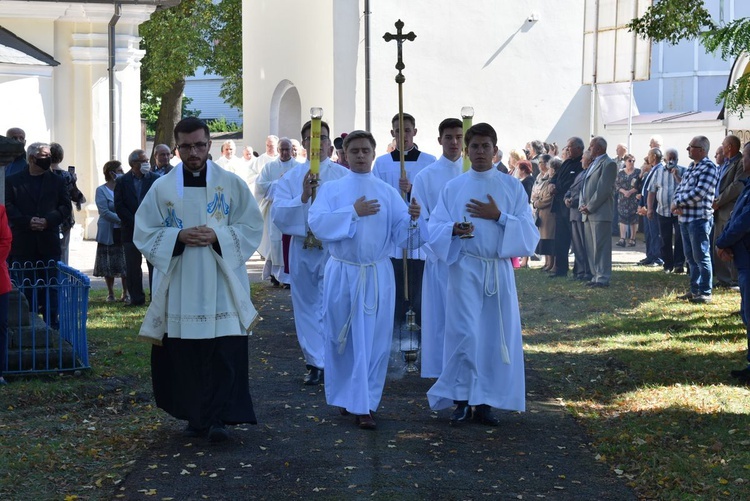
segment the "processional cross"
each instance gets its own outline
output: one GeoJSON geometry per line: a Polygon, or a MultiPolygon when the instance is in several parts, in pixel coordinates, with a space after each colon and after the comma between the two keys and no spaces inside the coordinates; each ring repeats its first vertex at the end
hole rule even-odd
{"type": "MultiPolygon", "coordinates": [[[[404,40],[414,41],[416,37],[413,31],[404,34],[402,30],[405,24],[399,19],[395,24],[397,34],[386,33],[382,36],[387,43],[393,40],[397,41],[397,62],[395,67],[398,71],[395,80],[398,85],[398,139],[400,159],[400,172],[402,180],[407,177],[405,169],[403,97],[402,84],[406,81],[402,71],[405,67],[402,50],[404,40]]],[[[414,310],[410,306],[406,316],[406,323],[402,328],[400,334],[400,351],[404,353],[404,358],[407,363],[407,372],[414,372],[418,370],[414,364],[417,358],[419,327],[416,323],[414,310]],[[408,335],[408,339],[403,338],[408,335]]],[[[408,249],[404,248],[403,256],[404,300],[409,303],[409,279],[407,264],[408,249]]],[[[405,201],[408,195],[405,191],[401,193],[405,201]]],[[[411,231],[416,231],[413,227],[411,231]]]]}

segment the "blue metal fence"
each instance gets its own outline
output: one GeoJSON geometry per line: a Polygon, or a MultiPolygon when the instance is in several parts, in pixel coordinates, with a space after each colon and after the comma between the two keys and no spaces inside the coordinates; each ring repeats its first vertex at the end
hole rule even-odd
{"type": "Polygon", "coordinates": [[[86,328],[90,282],[86,275],[60,262],[13,263],[9,269],[14,289],[11,293],[8,315],[8,346],[6,362],[6,374],[28,374],[73,371],[89,368],[86,328]]]}

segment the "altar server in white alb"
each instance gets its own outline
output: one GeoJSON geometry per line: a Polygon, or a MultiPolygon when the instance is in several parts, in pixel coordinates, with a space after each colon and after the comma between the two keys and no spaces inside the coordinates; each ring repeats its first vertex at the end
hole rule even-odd
{"type": "Polygon", "coordinates": [[[431,408],[437,410],[457,405],[449,424],[455,425],[472,419],[485,425],[498,426],[498,420],[491,411],[491,407],[519,411],[525,410],[525,381],[520,316],[511,257],[532,254],[539,237],[524,188],[518,180],[493,169],[492,159],[497,150],[497,134],[489,124],[481,123],[470,127],[464,139],[472,166],[471,170],[447,183],[441,194],[436,209],[430,213],[429,229],[431,250],[448,266],[445,338],[445,362],[441,375],[427,393],[431,408]],[[472,233],[474,238],[459,238],[472,233]],[[463,224],[464,217],[471,223],[463,224]]]}
{"type": "Polygon", "coordinates": [[[270,280],[276,286],[290,284],[289,275],[284,272],[284,265],[282,241],[282,233],[271,220],[271,208],[278,181],[289,171],[298,164],[292,157],[292,142],[287,138],[281,138],[278,144],[279,158],[268,163],[263,167],[255,182],[254,193],[264,218],[264,232],[258,252],[266,258],[262,274],[262,280],[270,280]]]}
{"type": "MultiPolygon", "coordinates": [[[[372,170],[373,174],[403,193],[408,201],[412,195],[412,183],[418,173],[427,166],[435,162],[436,158],[432,155],[421,151],[414,142],[414,138],[417,134],[416,122],[414,116],[404,112],[403,117],[404,161],[404,169],[406,177],[401,178],[400,151],[396,149],[389,153],[377,157],[372,170]]],[[[398,323],[403,321],[408,308],[412,308],[416,315],[416,323],[421,325],[422,320],[421,301],[422,279],[426,256],[418,242],[407,250],[407,265],[409,297],[408,305],[405,296],[403,261],[404,251],[394,245],[391,251],[391,258],[396,280],[396,294],[395,317],[398,323]]],[[[402,132],[399,126],[399,114],[395,114],[392,119],[391,135],[397,142],[396,148],[399,148],[398,141],[399,136],[402,132]]]]}
{"type": "Polygon", "coordinates": [[[359,428],[375,429],[372,413],[378,409],[384,387],[392,338],[395,292],[394,272],[388,255],[394,244],[404,247],[416,232],[424,241],[427,237],[424,221],[419,218],[420,208],[415,198],[408,206],[398,191],[372,174],[371,168],[375,155],[375,140],[369,132],[355,130],[344,139],[344,148],[351,171],[345,178],[325,184],[309,212],[310,229],[328,245],[331,256],[326,266],[324,282],[324,320],[326,336],[326,399],[328,404],[339,407],[342,414],[354,414],[359,428]]]}
{"type": "Polygon", "coordinates": [[[229,438],[225,425],[256,422],[248,384],[248,334],[259,317],[250,299],[249,283],[245,263],[255,251],[261,239],[263,222],[256,202],[244,180],[207,160],[211,142],[208,128],[203,121],[191,116],[180,121],[175,128],[175,137],[183,163],[155,182],[140,206],[135,218],[134,243],[154,266],[154,293],[139,334],[142,339],[153,343],[151,358],[153,387],[157,405],[176,418],[188,421],[185,436],[207,436],[210,441],[218,442],[229,438]]]}
{"type": "MultiPolygon", "coordinates": [[[[437,378],[441,373],[443,361],[443,346],[444,338],[447,278],[447,265],[431,252],[428,244],[423,246],[426,256],[422,287],[421,360],[421,376],[427,378],[437,378]]],[[[443,154],[436,162],[423,169],[415,176],[411,195],[418,200],[422,207],[422,216],[428,223],[431,213],[436,207],[440,193],[447,182],[462,174],[463,161],[461,156],[463,141],[463,122],[456,118],[448,118],[440,122],[438,142],[442,146],[443,154]]]]}
{"type": "MultiPolygon", "coordinates": [[[[276,185],[273,204],[271,210],[272,221],[283,234],[292,236],[289,249],[289,268],[291,283],[291,293],[297,337],[304,356],[308,372],[303,381],[305,385],[318,385],[324,381],[324,338],[322,318],[323,279],[325,264],[329,257],[327,244],[323,243],[322,248],[310,247],[305,248],[304,244],[308,233],[308,212],[312,203],[312,182],[317,180],[319,187],[348,174],[348,170],[330,160],[331,143],[328,124],[321,122],[320,155],[320,171],[318,175],[310,174],[310,160],[296,166],[282,177],[276,185]]],[[[310,140],[311,124],[309,120],[302,128],[301,133],[304,148],[310,151],[310,140]]]]}

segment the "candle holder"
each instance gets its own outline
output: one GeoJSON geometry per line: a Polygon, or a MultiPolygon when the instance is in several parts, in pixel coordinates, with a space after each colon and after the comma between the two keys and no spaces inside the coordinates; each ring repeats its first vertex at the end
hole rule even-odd
{"type": "MultiPolygon", "coordinates": [[[[311,178],[310,183],[312,191],[311,196],[311,204],[315,201],[317,189],[319,185],[320,161],[321,121],[323,114],[323,109],[320,107],[312,107],[310,110],[311,123],[310,132],[309,153],[311,178]]],[[[303,249],[312,250],[322,250],[322,243],[308,228],[306,237],[303,243],[303,249]]]]}
{"type": "MultiPolygon", "coordinates": [[[[459,228],[463,229],[461,230],[466,230],[471,228],[471,223],[467,221],[466,217],[464,215],[464,221],[457,224],[459,225],[459,228]]],[[[459,239],[469,239],[474,238],[474,234],[470,232],[470,233],[460,235],[459,239]]]]}
{"type": "MultiPolygon", "coordinates": [[[[461,108],[461,115],[463,122],[463,134],[465,138],[468,129],[472,126],[474,113],[474,108],[469,106],[465,106],[461,108]]],[[[464,148],[463,157],[463,173],[469,170],[471,166],[470,160],[464,148]]]]}

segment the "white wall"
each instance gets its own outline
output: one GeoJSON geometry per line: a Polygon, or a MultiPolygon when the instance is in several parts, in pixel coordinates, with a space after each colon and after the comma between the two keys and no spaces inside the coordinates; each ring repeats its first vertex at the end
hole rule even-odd
{"type": "MultiPolygon", "coordinates": [[[[414,31],[418,38],[413,42],[404,42],[404,110],[416,116],[419,131],[416,141],[424,151],[440,154],[436,139],[438,122],[449,116],[458,117],[462,105],[475,107],[475,122],[487,121],[498,130],[501,148],[523,147],[531,138],[561,142],[571,135],[588,135],[588,88],[581,85],[581,66],[583,3],[579,1],[546,2],[542,0],[522,2],[426,0],[377,0],[371,2],[371,56],[372,128],[381,154],[390,138],[390,120],[398,110],[398,89],[395,82],[396,42],[386,43],[382,37],[385,32],[395,32],[394,22],[400,18],[405,24],[405,32],[414,31]],[[532,11],[539,13],[539,21],[529,24],[527,20],[532,11]]],[[[322,106],[335,135],[350,128],[364,128],[364,55],[363,2],[280,0],[276,1],[244,1],[245,133],[256,144],[268,133],[270,96],[276,84],[286,78],[296,85],[301,97],[303,114],[312,105],[322,106]]]]}

